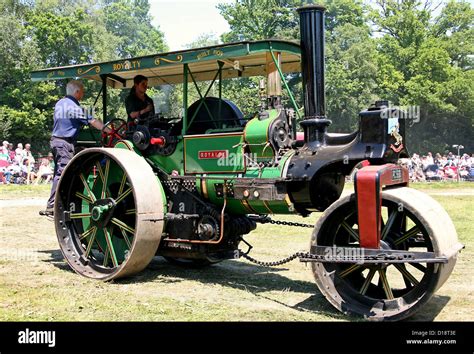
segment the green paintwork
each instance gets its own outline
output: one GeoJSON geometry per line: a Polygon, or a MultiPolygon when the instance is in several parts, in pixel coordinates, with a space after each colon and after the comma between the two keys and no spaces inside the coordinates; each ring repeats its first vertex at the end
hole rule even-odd
{"type": "Polygon", "coordinates": [[[278,110],[268,110],[269,118],[261,120],[257,117],[254,118],[247,123],[244,132],[245,140],[251,153],[251,158],[257,161],[268,161],[274,158],[275,154],[270,144],[268,144],[268,140],[269,128],[271,124],[278,116],[278,110]]]}
{"type": "Polygon", "coordinates": [[[101,206],[96,206],[92,208],[91,215],[92,213],[92,219],[95,221],[100,221],[103,216],[112,206],[108,205],[99,205],[101,206]]]}
{"type": "Polygon", "coordinates": [[[141,151],[134,146],[133,142],[132,142],[128,140],[120,140],[122,141],[118,141],[114,146],[114,148],[130,150],[135,152],[136,153],[140,156],[142,156],[141,151]]]}
{"type": "Polygon", "coordinates": [[[245,171],[245,162],[243,156],[243,132],[239,133],[217,134],[206,135],[184,136],[184,142],[185,164],[185,173],[222,173],[229,172],[236,173],[245,171]]]}
{"type": "MultiPolygon", "coordinates": [[[[226,175],[213,175],[214,178],[205,179],[205,183],[207,187],[208,194],[207,196],[209,201],[219,207],[223,206],[224,199],[221,197],[216,197],[215,184],[222,184],[225,178],[230,181],[236,176],[226,175]]],[[[227,200],[226,211],[236,214],[249,214],[250,212],[246,209],[245,209],[240,200],[228,198],[227,200]]],[[[197,185],[201,183],[198,181],[197,185]]],[[[201,180],[197,179],[199,181],[201,180]]]]}
{"type": "MultiPolygon", "coordinates": [[[[292,214],[295,212],[293,209],[289,199],[282,201],[269,201],[265,202],[257,200],[253,201],[248,201],[248,205],[250,205],[250,209],[247,208],[241,200],[227,198],[226,211],[237,214],[248,214],[257,212],[263,214],[292,214]]],[[[290,151],[282,157],[278,166],[276,167],[266,167],[262,169],[261,178],[259,178],[259,170],[254,168],[250,168],[240,177],[244,178],[273,179],[282,177],[284,167],[289,157],[293,155],[294,151],[290,151]]],[[[223,184],[225,179],[231,183],[238,176],[227,174],[220,174],[218,175],[212,175],[212,178],[207,178],[205,181],[207,192],[207,199],[212,203],[221,207],[223,206],[224,198],[216,196],[215,184],[223,184]]],[[[201,187],[201,179],[197,176],[196,181],[196,185],[198,188],[198,192],[205,196],[201,187]]]]}
{"type": "MultiPolygon", "coordinates": [[[[81,192],[84,196],[90,196],[88,189],[92,192],[96,199],[100,199],[103,191],[104,183],[106,187],[106,192],[105,197],[114,199],[117,203],[114,213],[114,218],[109,222],[105,228],[98,228],[95,233],[90,232],[84,239],[84,243],[94,242],[92,248],[99,250],[104,255],[108,255],[103,265],[107,267],[114,267],[118,266],[125,260],[130,249],[133,244],[135,235],[134,231],[136,220],[136,207],[133,193],[133,189],[127,177],[122,169],[115,161],[108,159],[109,160],[96,161],[95,177],[90,166],[83,174],[84,178],[87,182],[88,188],[84,188],[81,192]],[[107,161],[109,161],[109,169],[107,173],[107,161]],[[126,195],[123,199],[119,197],[126,195]],[[132,191],[128,193],[130,187],[132,191]]],[[[93,206],[87,201],[82,198],[81,209],[80,213],[87,214],[94,212],[98,213],[96,217],[82,217],[82,223],[83,233],[86,233],[94,227],[94,221],[100,220],[101,216],[108,208],[108,206],[93,206]]],[[[165,214],[167,211],[166,198],[164,190],[159,180],[157,179],[163,200],[163,209],[165,214]]]]}
{"type": "MultiPolygon", "coordinates": [[[[165,156],[155,155],[149,158],[150,161],[166,171],[167,173],[171,173],[173,169],[177,169],[178,171],[182,171],[182,161],[176,157],[182,156],[182,144],[183,143],[179,142],[177,148],[174,153],[170,156],[165,156]],[[181,163],[176,168],[175,161],[181,161],[181,163]],[[163,168],[168,166],[168,169],[163,168]]],[[[114,148],[130,150],[130,147],[133,147],[133,151],[140,156],[142,156],[141,151],[134,146],[133,142],[126,140],[122,140],[117,142],[114,148]]],[[[166,195],[160,180],[157,178],[162,197],[163,203],[163,209],[166,214],[167,211],[167,200],[166,195]]]]}
{"type": "Polygon", "coordinates": [[[184,170],[183,169],[184,164],[183,155],[184,148],[183,147],[183,142],[182,140],[178,143],[174,152],[169,156],[155,155],[151,155],[148,159],[153,162],[157,166],[158,166],[167,173],[170,174],[173,170],[177,171],[182,175],[184,170]]]}
{"type": "MultiPolygon", "coordinates": [[[[104,161],[96,163],[97,168],[95,177],[90,173],[86,178],[90,189],[96,198],[100,199],[103,188],[103,184],[98,165],[100,164],[107,188],[106,197],[111,197],[115,199],[119,196],[119,189],[124,176],[122,168],[113,160],[108,160],[110,163],[109,172],[106,171],[106,164],[104,161]]],[[[95,235],[95,241],[101,252],[105,254],[106,250],[113,250],[108,259],[107,266],[113,266],[112,257],[119,264],[124,261],[129,248],[119,227],[109,223],[106,229],[111,238],[108,241],[106,234],[102,228],[98,229],[95,235]],[[111,247],[107,246],[109,242],[111,247]]],[[[135,206],[132,192],[121,202],[125,210],[133,210],[135,206]]],[[[135,214],[126,215],[120,216],[120,221],[123,221],[131,229],[135,229],[135,214]]],[[[83,199],[81,213],[90,213],[92,210],[91,205],[83,199]]],[[[86,231],[93,225],[90,218],[83,218],[82,221],[83,230],[86,231]]],[[[134,234],[127,232],[125,234],[128,239],[128,243],[133,244],[134,234]]],[[[132,186],[127,181],[122,189],[122,193],[132,186]]],[[[85,187],[82,193],[88,197],[88,192],[85,187]]],[[[89,242],[91,236],[86,238],[89,242]]]]}
{"type": "Polygon", "coordinates": [[[227,59],[233,60],[237,57],[250,55],[255,53],[272,51],[287,52],[300,55],[300,48],[298,44],[286,41],[273,40],[273,41],[242,42],[219,45],[210,47],[179,51],[113,61],[81,65],[76,65],[44,69],[32,72],[32,80],[37,81],[76,78],[85,78],[96,77],[99,75],[114,74],[145,69],[158,69],[162,67],[166,67],[186,64],[199,63],[206,61],[226,60],[227,59]]]}
{"type": "MultiPolygon", "coordinates": [[[[208,76],[202,75],[206,67],[217,64],[217,68],[227,65],[231,67],[240,61],[260,59],[262,65],[250,65],[247,76],[265,75],[265,53],[279,52],[286,53],[288,58],[286,70],[293,70],[300,57],[300,45],[290,42],[274,40],[266,41],[234,43],[108,62],[46,69],[32,72],[32,81],[74,78],[84,78],[103,81],[103,94],[107,85],[111,85],[108,79],[128,85],[133,75],[152,69],[155,78],[166,80],[168,75],[173,76],[173,83],[184,82],[183,105],[184,112],[182,136],[174,153],[170,156],[153,155],[147,157],[148,163],[159,167],[169,174],[176,170],[180,175],[193,174],[205,174],[213,178],[205,180],[207,192],[206,196],[210,202],[222,207],[224,199],[215,194],[215,184],[241,177],[265,179],[280,178],[283,172],[283,166],[292,152],[284,156],[277,167],[265,167],[260,171],[253,168],[246,170],[246,162],[243,157],[244,147],[252,154],[251,158],[261,161],[268,161],[275,158],[275,153],[267,143],[269,126],[278,114],[277,110],[269,111],[270,117],[262,122],[256,118],[248,122],[244,131],[223,133],[215,129],[215,134],[185,136],[186,128],[193,117],[187,117],[188,99],[188,82],[209,81],[208,76]]],[[[247,203],[227,197],[226,211],[239,214],[258,213],[292,213],[293,209],[289,199],[282,201],[271,201],[251,200],[247,203]]],[[[130,244],[124,240],[120,227],[113,225],[105,230],[97,230],[94,237],[101,251],[112,250],[109,261],[114,260],[120,264],[123,260],[130,244]]],[[[110,161],[110,173],[107,179],[107,196],[116,198],[114,189],[120,182],[124,173],[115,161],[110,161]]],[[[103,198],[101,178],[94,177],[90,171],[85,171],[85,178],[97,198],[103,198]]],[[[131,150],[141,156],[141,152],[129,142],[119,142],[116,147],[131,150]]],[[[96,141],[99,136],[92,131],[83,131],[81,140],[96,141]]],[[[92,207],[86,200],[82,200],[81,213],[91,213],[92,207]]],[[[82,217],[83,232],[87,232],[91,224],[91,217],[82,217]]],[[[135,224],[135,216],[125,219],[126,227],[133,229],[135,224]]],[[[198,193],[205,194],[201,189],[201,179],[196,176],[198,193]]],[[[160,182],[160,186],[166,213],[166,196],[160,182]]],[[[127,203],[134,203],[132,193],[123,200],[127,203]]],[[[216,78],[222,78],[223,72],[217,69],[216,78]]],[[[87,188],[80,192],[87,196],[87,188]]],[[[284,67],[278,67],[281,76],[284,67]]],[[[221,95],[221,87],[219,87],[219,98],[221,95]]],[[[99,215],[101,210],[95,209],[99,215]]]]}
{"type": "MultiPolygon", "coordinates": [[[[294,213],[294,211],[288,206],[289,200],[287,201],[269,201],[265,202],[257,200],[249,200],[248,203],[252,209],[258,213],[265,214],[283,214],[294,213]]],[[[262,170],[261,179],[265,179],[278,178],[282,177],[283,167],[287,160],[289,156],[285,156],[277,167],[267,167],[262,170]]],[[[259,169],[249,169],[245,175],[245,177],[250,178],[258,178],[259,174],[259,169]]]]}
{"type": "Polygon", "coordinates": [[[89,127],[83,127],[79,132],[77,137],[77,141],[78,145],[88,147],[100,147],[101,145],[101,131],[96,129],[92,129],[89,127]]]}

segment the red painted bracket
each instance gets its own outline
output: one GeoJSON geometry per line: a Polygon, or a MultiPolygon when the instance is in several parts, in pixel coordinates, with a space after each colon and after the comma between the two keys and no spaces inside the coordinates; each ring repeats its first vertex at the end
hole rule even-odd
{"type": "Polygon", "coordinates": [[[380,245],[381,225],[382,188],[387,186],[400,185],[408,185],[409,181],[409,174],[407,168],[393,164],[386,164],[377,166],[366,166],[356,172],[354,183],[357,203],[360,243],[360,247],[367,248],[379,249],[380,245]]]}

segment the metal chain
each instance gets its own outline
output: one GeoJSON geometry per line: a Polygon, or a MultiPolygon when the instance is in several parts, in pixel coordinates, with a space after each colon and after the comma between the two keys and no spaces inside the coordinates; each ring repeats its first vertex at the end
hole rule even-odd
{"type": "MultiPolygon", "coordinates": [[[[257,264],[261,266],[270,267],[282,265],[291,261],[298,258],[303,262],[311,262],[311,260],[318,261],[324,261],[326,256],[321,254],[312,254],[309,252],[297,252],[283,259],[276,261],[270,262],[266,262],[257,260],[240,250],[239,251],[240,256],[244,258],[253,263],[257,264]]],[[[363,262],[367,261],[371,263],[374,261],[383,262],[387,262],[395,260],[400,260],[400,257],[383,253],[375,255],[369,255],[363,256],[359,259],[355,260],[358,262],[363,262]]]]}
{"type": "Polygon", "coordinates": [[[269,262],[261,261],[257,260],[240,250],[239,251],[240,256],[244,258],[253,263],[266,267],[270,267],[282,265],[286,263],[288,263],[297,258],[304,258],[308,256],[310,256],[310,254],[306,252],[297,252],[283,259],[276,261],[269,262]]]}
{"type": "MultiPolygon", "coordinates": [[[[248,255],[251,249],[246,253],[239,249],[239,255],[244,258],[253,263],[266,267],[270,267],[282,265],[290,262],[297,258],[312,258],[316,255],[312,255],[308,252],[304,252],[300,251],[293,254],[283,259],[276,261],[268,262],[264,261],[260,261],[248,255]]],[[[257,222],[264,224],[268,223],[270,224],[290,226],[299,227],[314,228],[314,225],[293,222],[273,220],[268,217],[262,218],[253,219],[257,222]]]]}
{"type": "Polygon", "coordinates": [[[270,224],[281,225],[288,226],[301,227],[310,228],[314,228],[314,225],[310,224],[299,223],[286,221],[273,220],[269,217],[266,217],[262,218],[258,218],[252,219],[259,223],[265,224],[269,223],[270,224]]]}
{"type": "MultiPolygon", "coordinates": [[[[281,265],[289,262],[297,258],[304,262],[311,259],[316,260],[324,260],[326,255],[316,254],[312,254],[309,252],[304,252],[300,251],[293,254],[285,258],[278,261],[269,262],[261,261],[257,260],[240,250],[239,249],[240,256],[250,261],[251,262],[262,266],[269,267],[281,265]]],[[[370,257],[370,255],[367,259],[371,258],[375,258],[374,256],[370,257]]],[[[380,255],[379,257],[376,259],[380,259],[380,255]]],[[[386,258],[383,259],[386,260],[386,258]]]]}

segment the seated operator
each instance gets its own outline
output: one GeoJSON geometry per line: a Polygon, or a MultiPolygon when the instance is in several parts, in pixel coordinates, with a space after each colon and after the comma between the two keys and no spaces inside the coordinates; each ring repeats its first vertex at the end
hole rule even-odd
{"type": "Polygon", "coordinates": [[[130,93],[127,97],[125,102],[128,119],[129,124],[136,119],[145,119],[150,117],[154,115],[155,113],[153,101],[146,93],[148,86],[148,78],[142,75],[138,75],[134,77],[134,85],[131,89],[130,93]]]}

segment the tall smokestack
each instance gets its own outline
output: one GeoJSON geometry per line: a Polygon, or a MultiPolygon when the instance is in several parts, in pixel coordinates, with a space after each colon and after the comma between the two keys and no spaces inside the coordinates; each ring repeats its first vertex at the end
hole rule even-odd
{"type": "Polygon", "coordinates": [[[325,133],[331,121],[326,118],[325,110],[324,51],[324,34],[325,30],[324,17],[325,7],[320,5],[312,5],[299,8],[302,59],[302,74],[304,98],[304,109],[305,115],[304,119],[301,123],[305,133],[305,141],[307,145],[313,148],[318,148],[325,143],[325,133]]]}

